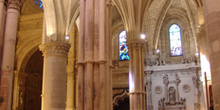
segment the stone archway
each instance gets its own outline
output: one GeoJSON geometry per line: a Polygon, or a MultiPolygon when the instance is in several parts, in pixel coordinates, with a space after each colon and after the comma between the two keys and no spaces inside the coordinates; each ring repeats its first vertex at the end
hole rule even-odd
{"type": "Polygon", "coordinates": [[[24,97],[23,102],[24,100],[24,110],[41,110],[41,101],[42,87],[42,83],[43,63],[43,59],[42,54],[38,49],[30,58],[27,63],[25,70],[26,76],[24,87],[25,87],[24,97]]]}
{"type": "Polygon", "coordinates": [[[129,105],[129,97],[126,97],[122,100],[118,100],[118,105],[113,107],[115,108],[112,110],[130,110],[129,105]]]}
{"type": "Polygon", "coordinates": [[[120,93],[114,96],[113,97],[113,110],[130,110],[129,107],[129,99],[128,90],[124,89],[123,92],[120,93]]]}
{"type": "Polygon", "coordinates": [[[42,83],[43,64],[43,59],[42,54],[39,50],[35,50],[37,51],[33,52],[27,61],[23,72],[18,72],[16,75],[18,81],[18,85],[17,90],[19,91],[17,97],[18,106],[15,108],[18,110],[41,110],[41,101],[42,83]]]}

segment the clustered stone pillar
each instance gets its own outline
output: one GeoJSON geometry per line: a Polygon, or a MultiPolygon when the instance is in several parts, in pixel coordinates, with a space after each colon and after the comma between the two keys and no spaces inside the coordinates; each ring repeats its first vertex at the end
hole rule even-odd
{"type": "Polygon", "coordinates": [[[7,15],[6,20],[4,38],[3,57],[2,65],[1,70],[1,86],[0,90],[2,99],[3,97],[3,102],[1,103],[0,108],[2,110],[11,110],[12,98],[12,91],[14,66],[15,49],[16,41],[17,27],[19,14],[21,6],[21,1],[19,0],[9,0],[8,3],[7,15]]]}
{"type": "Polygon", "coordinates": [[[140,33],[139,33],[135,31],[128,31],[128,39],[129,57],[129,85],[130,103],[130,110],[145,110],[145,96],[144,73],[144,58],[143,54],[145,43],[145,41],[140,39],[139,40],[140,33]]]}
{"type": "Polygon", "coordinates": [[[219,58],[220,52],[220,36],[219,38],[220,33],[219,28],[220,30],[220,10],[219,3],[220,5],[220,0],[204,0],[204,12],[206,31],[207,40],[209,51],[209,58],[211,66],[212,84],[213,93],[214,107],[215,110],[219,110],[220,108],[220,80],[219,82],[220,76],[220,56],[219,58]]]}
{"type": "Polygon", "coordinates": [[[109,38],[110,40],[109,32],[112,32],[106,27],[108,27],[111,19],[109,19],[109,13],[110,8],[106,5],[108,0],[86,0],[88,1],[80,0],[80,14],[81,12],[80,21],[79,46],[78,63],[78,84],[79,82],[78,89],[78,110],[111,110],[111,102],[112,98],[111,89],[110,64],[109,55],[110,47],[109,38]]]}
{"type": "Polygon", "coordinates": [[[66,70],[67,56],[70,46],[69,44],[62,42],[47,42],[49,43],[45,43],[40,46],[40,50],[43,52],[44,60],[43,78],[42,97],[42,110],[65,110],[66,94],[66,70]]]}

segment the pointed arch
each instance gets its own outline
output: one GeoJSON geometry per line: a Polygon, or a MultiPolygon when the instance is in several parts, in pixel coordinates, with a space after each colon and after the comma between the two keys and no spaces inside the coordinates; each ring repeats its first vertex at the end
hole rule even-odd
{"type": "Polygon", "coordinates": [[[156,50],[158,45],[158,42],[160,34],[161,28],[163,23],[168,10],[172,2],[172,0],[167,0],[164,5],[159,15],[159,19],[158,17],[156,28],[154,34],[153,42],[154,48],[152,48],[156,50]]]}

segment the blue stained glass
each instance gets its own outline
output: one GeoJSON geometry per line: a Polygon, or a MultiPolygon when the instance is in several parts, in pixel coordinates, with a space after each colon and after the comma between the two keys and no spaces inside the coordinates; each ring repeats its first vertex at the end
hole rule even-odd
{"type": "Polygon", "coordinates": [[[119,35],[119,57],[121,61],[124,60],[129,60],[128,48],[126,44],[126,31],[122,31],[119,35]]]}
{"type": "Polygon", "coordinates": [[[43,4],[42,0],[34,0],[34,2],[39,8],[43,9],[43,4]]]}
{"type": "Polygon", "coordinates": [[[169,31],[170,44],[170,48],[171,56],[179,56],[183,54],[182,51],[182,47],[181,36],[181,32],[180,34],[181,30],[180,27],[178,25],[174,24],[170,26],[169,31]]]}

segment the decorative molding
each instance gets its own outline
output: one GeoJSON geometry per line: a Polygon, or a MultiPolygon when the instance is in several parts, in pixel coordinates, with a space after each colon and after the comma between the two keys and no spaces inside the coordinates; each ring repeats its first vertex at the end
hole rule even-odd
{"type": "Polygon", "coordinates": [[[44,44],[43,44],[39,46],[41,51],[43,52],[43,56],[47,57],[48,56],[55,56],[53,55],[58,56],[67,56],[68,54],[68,53],[70,46],[69,44],[61,42],[49,42],[44,44]]]}
{"type": "Polygon", "coordinates": [[[154,92],[157,94],[161,94],[162,92],[162,87],[161,86],[157,86],[154,88],[154,92]]]}
{"type": "Polygon", "coordinates": [[[187,93],[191,90],[191,86],[189,84],[185,84],[182,86],[183,92],[187,93]]]}
{"type": "Polygon", "coordinates": [[[138,48],[143,49],[145,46],[145,42],[146,44],[145,40],[140,40],[128,39],[127,44],[127,45],[131,52],[131,48],[138,48]]]}
{"type": "Polygon", "coordinates": [[[163,82],[167,87],[169,83],[168,75],[166,74],[163,78],[163,82]]]}
{"type": "Polygon", "coordinates": [[[186,107],[186,100],[185,98],[181,98],[179,97],[179,93],[178,86],[181,81],[179,78],[179,77],[176,73],[175,78],[175,80],[169,81],[167,73],[163,78],[163,81],[165,85],[165,97],[161,98],[158,102],[158,110],[184,110],[186,107]],[[167,85],[171,84],[173,83],[176,85],[174,86],[169,86],[167,85]]]}
{"type": "Polygon", "coordinates": [[[36,18],[32,19],[22,20],[19,22],[19,29],[20,31],[25,30],[23,31],[29,30],[38,29],[42,29],[43,27],[43,17],[41,18],[36,18]]]}
{"type": "Polygon", "coordinates": [[[129,95],[128,90],[124,89],[122,93],[119,94],[114,96],[113,99],[113,106],[119,106],[118,101],[120,100],[124,100],[125,98],[129,98],[129,95]]]}
{"type": "Polygon", "coordinates": [[[194,110],[200,110],[200,104],[198,103],[194,103],[194,110]]]}
{"type": "Polygon", "coordinates": [[[20,11],[23,3],[23,0],[9,0],[8,3],[8,9],[16,9],[16,10],[20,11]]]}
{"type": "Polygon", "coordinates": [[[195,88],[198,88],[198,84],[199,78],[198,80],[197,76],[193,76],[192,78],[193,82],[195,88]]]}

